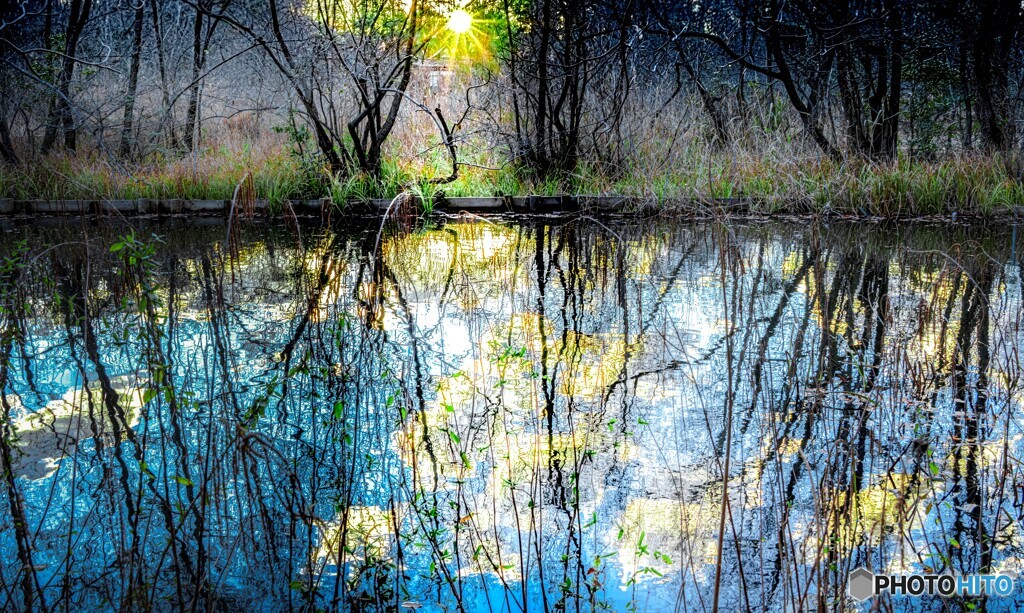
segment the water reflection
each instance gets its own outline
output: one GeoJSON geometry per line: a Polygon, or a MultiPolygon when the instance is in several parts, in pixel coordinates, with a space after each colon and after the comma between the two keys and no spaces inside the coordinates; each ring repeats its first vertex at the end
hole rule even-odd
{"type": "MultiPolygon", "coordinates": [[[[6,226],[0,248],[0,381],[3,415],[0,545],[0,603],[12,609],[424,610],[711,610],[715,603],[736,610],[846,608],[845,577],[854,568],[962,573],[1024,570],[1020,527],[1024,498],[1019,421],[1022,291],[1015,229],[617,222],[581,220],[455,220],[429,227],[270,228],[250,222],[232,235],[219,226],[6,226]]],[[[895,609],[1014,608],[1020,597],[984,601],[884,600],[895,609]]]]}

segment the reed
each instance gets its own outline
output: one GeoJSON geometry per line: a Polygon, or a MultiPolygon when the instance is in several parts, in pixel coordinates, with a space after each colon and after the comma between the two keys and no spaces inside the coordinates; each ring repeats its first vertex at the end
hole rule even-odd
{"type": "MultiPolygon", "coordinates": [[[[951,150],[937,158],[915,158],[906,153],[888,164],[853,158],[839,162],[822,157],[779,119],[758,119],[763,113],[748,111],[734,143],[713,145],[680,104],[649,120],[643,100],[627,109],[624,142],[615,147],[614,155],[591,151],[568,174],[539,176],[512,158],[499,126],[458,135],[460,168],[457,179],[437,188],[447,196],[557,195],[612,195],[636,198],[662,209],[692,212],[722,199],[746,202],[753,213],[831,213],[894,218],[961,214],[991,216],[1007,214],[1024,203],[1024,191],[1016,161],[995,155],[951,150]]],[[[284,200],[329,197],[341,208],[349,201],[391,197],[411,187],[450,173],[451,163],[430,119],[413,109],[403,111],[399,127],[388,141],[379,177],[360,173],[331,175],[315,156],[297,151],[287,134],[268,130],[214,132],[194,154],[183,156],[157,151],[129,165],[92,151],[73,156],[44,157],[17,166],[0,166],[0,197],[22,199],[102,199],[163,198],[230,199],[237,181],[250,172],[257,196],[279,206],[284,200]]]]}

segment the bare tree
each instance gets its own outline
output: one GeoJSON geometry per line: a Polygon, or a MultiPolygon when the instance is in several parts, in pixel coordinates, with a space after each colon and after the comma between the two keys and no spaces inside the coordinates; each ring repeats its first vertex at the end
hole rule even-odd
{"type": "Polygon", "coordinates": [[[128,157],[132,149],[132,139],[134,112],[137,92],[142,49],[142,39],[145,4],[143,0],[138,0],[139,4],[135,7],[132,31],[133,39],[131,59],[124,111],[124,116],[119,151],[120,157],[128,157]]]}
{"type": "MultiPolygon", "coordinates": [[[[12,77],[10,67],[17,61],[13,56],[16,50],[9,39],[9,31],[25,19],[27,13],[21,5],[0,10],[0,77],[3,83],[0,87],[6,89],[12,77]]],[[[16,164],[19,159],[14,147],[8,122],[10,101],[9,95],[0,95],[0,160],[8,164],[16,164]]]]}
{"type": "Polygon", "coordinates": [[[542,174],[570,172],[575,169],[580,158],[587,128],[596,127],[614,133],[621,118],[621,111],[630,90],[628,43],[634,32],[630,22],[633,12],[632,6],[623,7],[593,1],[539,0],[522,10],[505,1],[504,8],[510,46],[506,61],[513,87],[515,154],[524,158],[530,167],[542,174]],[[590,96],[594,83],[611,81],[611,97],[597,105],[590,96]]]}
{"type": "Polygon", "coordinates": [[[43,140],[41,151],[45,154],[51,150],[56,141],[59,126],[63,128],[65,148],[73,152],[77,145],[77,126],[73,115],[71,85],[77,61],[78,46],[89,19],[93,4],[92,0],[70,0],[68,21],[65,31],[65,49],[61,55],[62,59],[53,114],[51,114],[43,140]]]}
{"type": "Polygon", "coordinates": [[[161,125],[166,127],[172,148],[178,146],[178,140],[173,121],[171,121],[172,105],[170,98],[170,87],[167,73],[160,7],[157,0],[150,0],[152,27],[161,92],[163,107],[161,115],[161,125]]]}
{"type": "Polygon", "coordinates": [[[230,0],[211,1],[207,0],[199,0],[195,5],[192,53],[192,76],[189,86],[189,96],[184,134],[184,143],[187,149],[191,151],[195,147],[197,133],[199,129],[200,103],[202,75],[206,62],[212,39],[230,0]]]}
{"type": "Polygon", "coordinates": [[[286,7],[277,0],[267,0],[265,15],[260,19],[251,11],[226,14],[224,19],[263,50],[294,90],[306,119],[311,127],[319,150],[333,173],[358,169],[377,177],[380,172],[384,143],[393,130],[412,75],[414,62],[426,43],[426,32],[421,30],[423,8],[418,0],[413,0],[407,8],[392,0],[318,0],[314,3],[286,7]]]}
{"type": "Polygon", "coordinates": [[[981,135],[986,147],[999,152],[1012,148],[1016,140],[1015,118],[1016,102],[1011,86],[1014,70],[1015,55],[1019,53],[1020,36],[1024,30],[1024,9],[1019,2],[1008,0],[969,2],[958,11],[951,12],[950,16],[963,28],[963,40],[972,61],[973,84],[981,135]]]}

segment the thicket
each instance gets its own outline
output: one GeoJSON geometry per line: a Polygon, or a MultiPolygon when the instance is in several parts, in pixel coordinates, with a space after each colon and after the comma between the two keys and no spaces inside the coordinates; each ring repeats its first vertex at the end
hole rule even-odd
{"type": "Polygon", "coordinates": [[[696,3],[622,0],[473,1],[456,3],[417,0],[150,0],[136,4],[113,0],[25,0],[6,5],[0,17],[0,191],[4,197],[228,197],[239,178],[252,171],[260,197],[272,199],[331,196],[338,200],[393,193],[414,185],[456,195],[569,192],[622,194],[653,200],[747,198],[764,210],[826,208],[878,214],[996,212],[1022,202],[1019,111],[1022,8],[1008,1],[969,2],[720,0],[696,3]]]}

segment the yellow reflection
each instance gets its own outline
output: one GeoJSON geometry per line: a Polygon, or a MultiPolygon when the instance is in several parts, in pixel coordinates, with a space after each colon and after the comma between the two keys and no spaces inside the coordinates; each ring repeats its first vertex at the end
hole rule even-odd
{"type": "Polygon", "coordinates": [[[968,471],[968,460],[973,459],[978,470],[1000,465],[1002,461],[1005,444],[1003,438],[979,445],[965,444],[957,450],[950,452],[946,458],[946,468],[960,475],[965,475],[968,471]]]}
{"type": "Polygon", "coordinates": [[[324,240],[319,244],[308,249],[304,255],[303,267],[308,277],[312,291],[320,290],[311,312],[311,321],[316,322],[326,321],[331,315],[333,309],[345,293],[346,289],[346,274],[348,270],[347,265],[343,258],[337,256],[331,249],[332,241],[324,240]]]}
{"type": "MultiPolygon", "coordinates": [[[[933,482],[919,475],[899,473],[892,473],[882,477],[879,483],[870,485],[856,493],[850,514],[842,513],[835,531],[845,552],[864,541],[870,544],[876,543],[880,539],[887,527],[899,526],[920,517],[915,511],[932,493],[934,487],[937,492],[941,487],[941,483],[933,482]]],[[[834,503],[840,510],[844,505],[845,493],[839,493],[834,503]]]]}
{"type": "MultiPolygon", "coordinates": [[[[51,475],[56,469],[59,460],[73,453],[79,442],[99,436],[110,438],[113,432],[113,425],[98,382],[91,382],[87,393],[84,388],[73,388],[57,399],[15,421],[14,428],[16,433],[14,474],[31,479],[39,479],[51,475]]],[[[118,396],[118,406],[124,413],[124,419],[128,427],[133,428],[138,424],[146,391],[135,374],[112,378],[110,382],[118,396]]]]}
{"type": "Polygon", "coordinates": [[[413,233],[387,239],[382,247],[384,261],[400,287],[414,298],[447,291],[454,293],[462,309],[474,309],[490,295],[497,296],[499,292],[514,288],[516,269],[516,245],[518,234],[515,229],[495,224],[451,224],[442,229],[413,233]]]}
{"type": "Polygon", "coordinates": [[[565,356],[566,370],[560,390],[563,395],[586,399],[595,399],[603,394],[621,375],[626,359],[627,352],[634,354],[640,351],[639,342],[630,347],[620,335],[590,335],[569,333],[562,348],[565,356]]]}
{"type": "Polygon", "coordinates": [[[343,562],[357,560],[383,560],[390,556],[394,519],[388,511],[376,506],[351,507],[334,519],[321,525],[319,542],[311,551],[310,557],[311,567],[319,571],[326,565],[333,565],[340,568],[343,562]]]}
{"type": "Polygon", "coordinates": [[[678,567],[684,555],[702,557],[694,562],[712,564],[715,559],[715,541],[709,538],[702,538],[717,526],[717,513],[702,511],[701,503],[687,503],[672,499],[633,498],[627,505],[616,526],[609,535],[616,544],[618,561],[622,569],[622,584],[642,579],[657,580],[672,574],[673,569],[678,567]]]}

